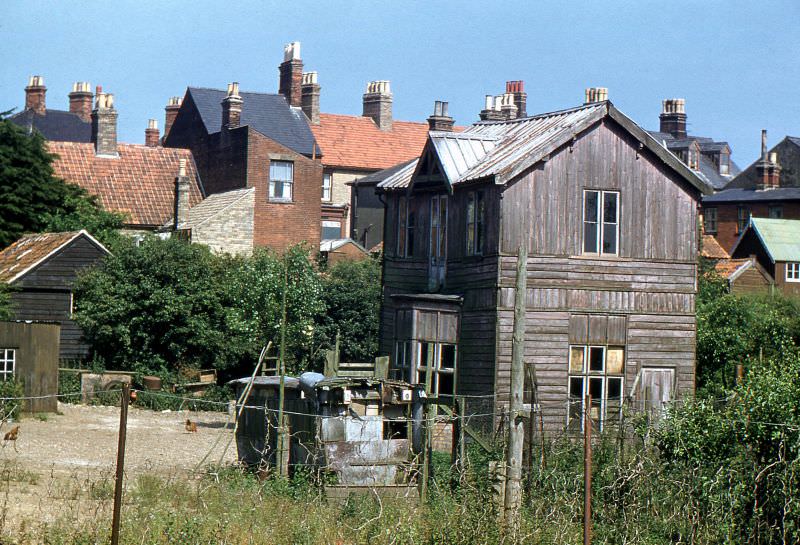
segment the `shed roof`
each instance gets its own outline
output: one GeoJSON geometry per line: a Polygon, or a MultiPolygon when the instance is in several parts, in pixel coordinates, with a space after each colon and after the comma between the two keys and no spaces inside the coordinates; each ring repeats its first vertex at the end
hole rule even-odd
{"type": "MultiPolygon", "coordinates": [[[[239,92],[243,102],[240,124],[249,126],[265,136],[303,155],[309,156],[322,154],[308,123],[307,118],[300,108],[290,106],[283,95],[253,92],[239,92]]],[[[187,93],[195,104],[208,134],[220,132],[222,124],[222,111],[221,104],[227,95],[226,90],[195,87],[188,87],[187,93]]]]}
{"type": "Polygon", "coordinates": [[[341,238],[339,239],[330,239],[322,240],[320,244],[320,252],[329,252],[334,251],[346,245],[351,244],[366,255],[368,252],[362,245],[350,238],[341,238]]]}
{"type": "Polygon", "coordinates": [[[29,132],[38,131],[46,140],[57,141],[80,142],[87,143],[92,141],[92,127],[90,122],[84,121],[76,114],[67,111],[48,109],[41,115],[30,108],[9,117],[8,120],[29,132]]]}
{"type": "Polygon", "coordinates": [[[105,253],[109,254],[108,250],[85,230],[66,232],[29,234],[24,236],[0,252],[0,282],[13,283],[21,278],[52,256],[81,236],[85,237],[105,253]]]}
{"type": "Polygon", "coordinates": [[[791,262],[800,261],[800,220],[775,219],[763,218],[751,218],[750,223],[731,250],[731,255],[735,254],[736,249],[747,233],[753,230],[764,247],[772,262],[791,262]]]}
{"type": "Polygon", "coordinates": [[[702,245],[701,256],[712,259],[728,259],[731,257],[718,242],[714,236],[710,235],[702,235],[702,245]]]}
{"type": "Polygon", "coordinates": [[[368,175],[346,183],[347,185],[354,186],[359,186],[376,185],[398,172],[413,162],[416,163],[417,158],[399,163],[391,167],[372,173],[368,175]]]}
{"type": "Polygon", "coordinates": [[[382,190],[389,191],[404,189],[409,186],[418,163],[418,159],[414,159],[387,177],[376,186],[382,190]]]}
{"type": "Polygon", "coordinates": [[[97,156],[93,144],[49,141],[47,145],[50,152],[58,156],[53,164],[55,174],[70,183],[78,185],[97,197],[106,210],[123,213],[129,216],[127,223],[131,225],[160,226],[169,220],[174,212],[175,179],[179,171],[180,159],[186,159],[186,173],[190,180],[190,204],[195,205],[202,200],[202,190],[198,174],[190,151],[185,149],[156,147],[132,144],[118,144],[119,157],[97,156]]]}
{"type": "Polygon", "coordinates": [[[428,124],[424,122],[392,121],[392,130],[381,130],[370,117],[321,113],[319,124],[310,126],[323,152],[322,165],[357,170],[381,170],[419,156],[425,144],[428,132],[428,124]]]}

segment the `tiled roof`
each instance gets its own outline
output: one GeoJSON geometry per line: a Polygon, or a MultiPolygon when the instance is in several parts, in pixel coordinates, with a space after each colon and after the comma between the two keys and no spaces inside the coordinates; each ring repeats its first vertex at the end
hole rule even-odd
{"type": "Polygon", "coordinates": [[[742,259],[730,259],[722,260],[715,264],[715,271],[723,278],[727,280],[738,271],[743,268],[748,268],[753,265],[753,260],[747,258],[742,259]]]}
{"type": "Polygon", "coordinates": [[[24,236],[0,252],[0,282],[9,283],[14,281],[24,275],[47,258],[80,236],[85,236],[106,252],[105,248],[85,231],[74,231],[70,232],[30,234],[24,236]]]}
{"type": "MultiPolygon", "coordinates": [[[[300,108],[290,107],[283,95],[251,92],[239,92],[243,101],[240,122],[242,126],[247,125],[271,139],[303,155],[309,156],[320,155],[319,145],[314,151],[316,144],[305,115],[300,108]]],[[[206,129],[209,134],[221,131],[222,115],[222,102],[226,95],[226,91],[219,89],[188,87],[187,94],[196,105],[206,129]]]]}
{"type": "Polygon", "coordinates": [[[179,225],[179,228],[193,228],[198,226],[224,211],[242,199],[250,197],[252,205],[255,188],[245,188],[210,195],[200,203],[190,209],[188,220],[183,224],[179,225]]]}
{"type": "Polygon", "coordinates": [[[312,130],[323,152],[322,163],[326,166],[364,170],[381,170],[418,157],[422,151],[426,141],[429,127],[427,123],[400,121],[392,121],[392,130],[382,131],[370,117],[321,113],[319,125],[312,125],[312,130]]]}
{"type": "Polygon", "coordinates": [[[33,110],[29,109],[9,117],[8,120],[29,132],[36,131],[42,134],[45,139],[54,141],[82,142],[87,143],[91,141],[92,131],[90,122],[83,121],[76,114],[66,111],[47,109],[43,115],[35,113],[33,110]]]}
{"type": "Polygon", "coordinates": [[[712,235],[703,235],[702,240],[702,247],[701,256],[712,259],[729,259],[730,255],[726,252],[712,235]]]}
{"type": "Polygon", "coordinates": [[[201,184],[191,154],[188,150],[129,144],[118,144],[119,158],[97,157],[92,143],[47,142],[49,151],[59,156],[53,164],[56,175],[71,183],[78,185],[99,198],[100,203],[106,210],[128,214],[127,225],[161,226],[174,214],[175,179],[178,173],[180,159],[186,159],[187,176],[190,180],[190,202],[193,206],[202,200],[201,184]]]}

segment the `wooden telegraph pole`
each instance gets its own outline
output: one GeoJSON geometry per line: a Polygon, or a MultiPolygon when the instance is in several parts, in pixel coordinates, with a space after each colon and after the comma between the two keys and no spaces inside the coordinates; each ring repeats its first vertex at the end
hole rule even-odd
{"type": "Polygon", "coordinates": [[[586,394],[585,399],[584,424],[584,527],[584,545],[591,545],[592,526],[591,515],[591,499],[592,465],[591,436],[592,431],[591,408],[591,394],[586,394]]]}
{"type": "Polygon", "coordinates": [[[517,259],[516,284],[512,346],[512,362],[511,369],[509,418],[508,422],[509,430],[506,457],[506,479],[504,501],[504,523],[507,531],[515,532],[518,526],[519,510],[521,503],[521,488],[522,462],[524,443],[524,426],[522,417],[524,385],[524,358],[526,315],[527,261],[527,243],[520,244],[517,259]]]}
{"type": "Polygon", "coordinates": [[[124,382],[121,393],[121,404],[119,434],[114,497],[112,525],[111,545],[118,545],[119,541],[119,532],[124,471],[124,460],[126,437],[128,406],[130,398],[130,384],[124,382]]]}

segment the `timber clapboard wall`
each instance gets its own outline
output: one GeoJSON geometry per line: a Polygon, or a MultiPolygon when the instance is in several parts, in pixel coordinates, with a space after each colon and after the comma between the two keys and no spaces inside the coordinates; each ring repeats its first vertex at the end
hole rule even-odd
{"type": "MultiPolygon", "coordinates": [[[[514,290],[518,247],[524,243],[528,247],[525,363],[535,367],[540,402],[549,408],[544,414],[547,429],[562,429],[566,422],[570,345],[624,346],[623,394],[635,399],[642,392],[642,368],[669,372],[650,374],[655,386],[680,397],[695,391],[695,303],[698,242],[698,205],[701,194],[711,189],[608,102],[583,107],[602,107],[602,111],[585,113],[586,118],[557,128],[568,136],[539,158],[498,184],[501,174],[446,182],[446,158],[438,157],[440,167],[424,175],[427,152],[433,155],[434,145],[427,146],[414,173],[407,175],[407,184],[391,178],[379,186],[387,203],[384,233],[384,294],[381,318],[381,352],[397,358],[399,294],[422,294],[432,291],[461,298],[458,338],[457,393],[466,395],[495,394],[500,405],[509,399],[514,290]],[[618,251],[614,256],[585,255],[582,251],[584,190],[618,191],[618,251]],[[428,278],[432,197],[448,193],[446,274],[442,283],[432,288],[428,278]],[[485,209],[483,252],[481,256],[466,256],[467,194],[482,190],[485,209]],[[401,200],[414,212],[414,251],[409,257],[398,255],[398,219],[401,200]],[[439,170],[442,184],[431,183],[439,170]],[[657,384],[668,376],[672,384],[657,384]]],[[[559,112],[499,124],[533,123],[559,112]]],[[[473,127],[491,130],[490,123],[481,123],[473,127]]],[[[483,162],[498,157],[489,150],[483,162]]],[[[506,164],[504,174],[514,170],[506,164]]],[[[501,138],[494,151],[504,145],[501,138]]]]}

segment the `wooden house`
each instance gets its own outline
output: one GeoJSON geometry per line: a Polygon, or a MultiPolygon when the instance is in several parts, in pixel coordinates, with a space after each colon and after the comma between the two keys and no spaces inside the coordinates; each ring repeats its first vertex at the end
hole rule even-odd
{"type": "Polygon", "coordinates": [[[748,225],[732,249],[730,254],[734,258],[742,258],[754,256],[756,262],[774,279],[775,287],[785,295],[800,296],[800,220],[758,218],[754,217],[749,220],[748,225]]]}
{"type": "Polygon", "coordinates": [[[755,294],[772,294],[775,284],[772,278],[754,257],[739,259],[726,259],[718,261],[714,266],[716,272],[727,284],[728,291],[736,295],[755,294]]]}
{"type": "Polygon", "coordinates": [[[28,320],[56,322],[60,324],[60,349],[59,356],[61,360],[75,360],[88,356],[89,348],[83,339],[83,333],[72,317],[74,307],[73,286],[78,274],[84,269],[95,264],[109,253],[107,249],[86,231],[55,233],[45,233],[26,235],[0,253],[0,281],[9,284],[12,289],[11,295],[13,316],[14,320],[28,320]]]}
{"type": "Polygon", "coordinates": [[[594,416],[602,426],[617,419],[624,398],[641,398],[648,392],[663,401],[695,391],[695,302],[698,244],[698,203],[712,188],[668,150],[606,100],[570,109],[510,120],[480,121],[460,133],[431,131],[421,158],[378,184],[387,204],[384,232],[384,294],[381,319],[381,352],[392,356],[393,377],[420,384],[431,367],[433,395],[494,395],[500,406],[509,400],[515,274],[520,244],[528,245],[525,362],[536,377],[537,400],[544,408],[544,425],[551,429],[578,426],[583,395],[592,393],[594,416]]]}

